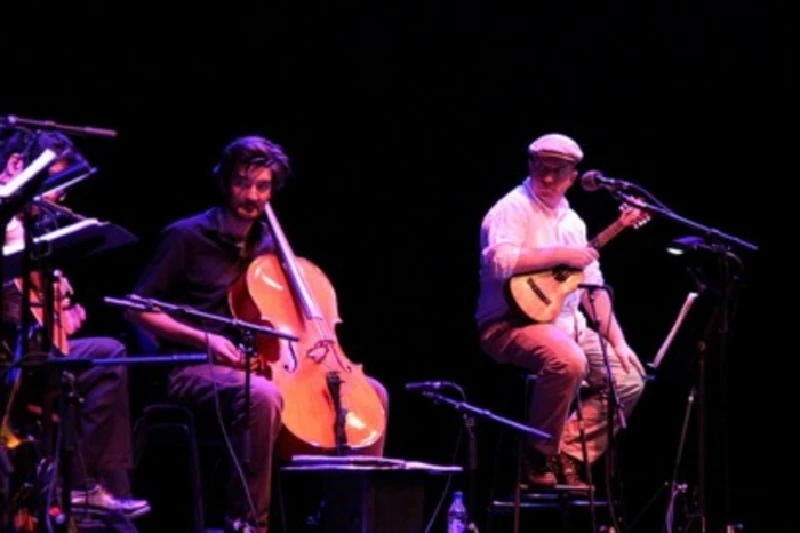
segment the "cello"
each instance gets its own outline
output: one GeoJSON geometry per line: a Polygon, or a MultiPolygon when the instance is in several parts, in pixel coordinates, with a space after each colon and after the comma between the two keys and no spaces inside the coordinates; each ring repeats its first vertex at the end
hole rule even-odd
{"type": "Polygon", "coordinates": [[[284,399],[283,428],[276,442],[277,453],[286,460],[298,454],[313,455],[363,450],[374,444],[384,435],[386,428],[386,415],[383,403],[363,372],[362,365],[352,363],[341,348],[334,328],[340,322],[334,288],[323,271],[309,260],[295,256],[268,201],[265,206],[265,214],[275,242],[276,252],[255,257],[227,294],[233,317],[295,335],[300,339],[296,342],[255,335],[253,342],[257,358],[257,372],[271,379],[280,391],[284,399]]]}

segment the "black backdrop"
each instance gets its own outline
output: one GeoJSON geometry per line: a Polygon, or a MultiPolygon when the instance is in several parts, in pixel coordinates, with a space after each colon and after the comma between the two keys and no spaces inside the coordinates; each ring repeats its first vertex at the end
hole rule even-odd
{"type": "MultiPolygon", "coordinates": [[[[208,172],[223,145],[235,135],[258,132],[283,144],[293,160],[295,176],[273,204],[296,252],[320,264],[336,286],[345,323],[341,334],[347,353],[387,384],[393,396],[388,455],[444,462],[449,461],[459,420],[444,408],[435,408],[402,390],[409,380],[450,379],[463,384],[474,401],[491,404],[501,392],[488,377],[493,368],[478,349],[472,318],[477,291],[478,227],[485,209],[525,176],[525,147],[535,136],[555,130],[580,141],[587,155],[584,166],[640,183],[680,214],[760,244],[766,239],[765,207],[758,195],[774,152],[771,120],[782,121],[779,75],[788,71],[788,54],[779,51],[780,26],[766,4],[756,7],[686,5],[585,7],[389,4],[379,6],[295,7],[242,2],[226,6],[98,9],[83,6],[6,14],[21,25],[6,28],[1,113],[118,129],[118,139],[83,138],[77,141],[100,173],[69,192],[69,203],[77,212],[118,223],[142,238],[139,244],[80,265],[72,275],[92,314],[87,332],[113,332],[120,326],[117,312],[101,306],[101,296],[129,292],[150,250],[151,239],[166,222],[204,209],[216,199],[208,172]]],[[[643,228],[623,235],[602,253],[605,274],[617,293],[617,312],[629,339],[645,361],[651,360],[692,284],[682,266],[663,252],[670,239],[690,232],[658,218],[643,228]]],[[[773,371],[752,362],[771,353],[759,338],[758,269],[764,263],[745,253],[749,275],[732,332],[730,417],[732,520],[764,521],[755,502],[770,493],[753,484],[764,476],[764,435],[744,432],[753,421],[767,419],[757,410],[762,383],[749,381],[773,371]]],[[[623,442],[629,500],[635,509],[670,473],[686,391],[686,376],[672,371],[646,392],[623,442]]],[[[576,190],[569,197],[594,234],[614,219],[617,205],[606,194],[576,190]]],[[[686,338],[668,358],[689,358],[691,339],[686,338]]]]}

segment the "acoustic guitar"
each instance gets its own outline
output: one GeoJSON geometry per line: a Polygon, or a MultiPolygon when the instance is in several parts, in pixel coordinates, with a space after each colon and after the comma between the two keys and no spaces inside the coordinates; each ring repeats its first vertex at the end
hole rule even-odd
{"type": "MultiPolygon", "coordinates": [[[[546,323],[554,321],[560,314],[566,297],[575,291],[584,280],[584,270],[563,266],[551,269],[534,271],[513,276],[508,280],[506,289],[512,304],[525,316],[537,323],[546,323]]],[[[588,243],[589,246],[599,250],[628,227],[639,228],[650,220],[650,216],[639,209],[624,204],[620,209],[621,213],[617,220],[601,232],[588,243]]]]}

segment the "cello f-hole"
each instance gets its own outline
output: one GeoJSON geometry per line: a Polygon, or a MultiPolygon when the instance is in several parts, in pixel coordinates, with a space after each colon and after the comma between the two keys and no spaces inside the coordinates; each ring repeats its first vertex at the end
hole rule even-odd
{"type": "Polygon", "coordinates": [[[289,343],[288,346],[288,350],[291,355],[290,360],[284,365],[284,369],[288,372],[295,372],[298,367],[298,356],[296,352],[295,348],[293,344],[289,343]]]}

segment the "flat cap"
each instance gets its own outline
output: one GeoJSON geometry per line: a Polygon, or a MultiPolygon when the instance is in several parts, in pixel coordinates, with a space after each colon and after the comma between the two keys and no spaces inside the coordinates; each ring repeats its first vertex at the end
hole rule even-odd
{"type": "Polygon", "coordinates": [[[550,157],[570,161],[574,163],[580,162],[584,156],[583,152],[579,145],[572,139],[566,135],[555,133],[551,133],[540,136],[531,143],[528,148],[529,154],[541,157],[550,157]]]}

